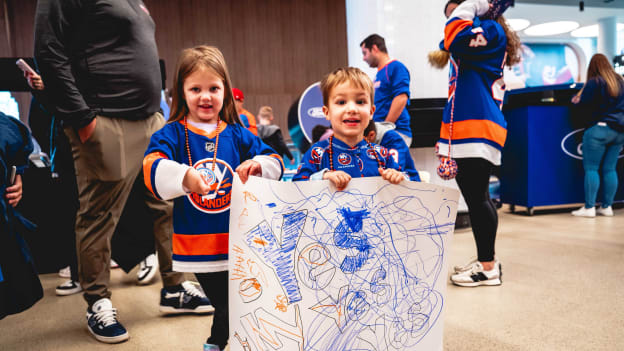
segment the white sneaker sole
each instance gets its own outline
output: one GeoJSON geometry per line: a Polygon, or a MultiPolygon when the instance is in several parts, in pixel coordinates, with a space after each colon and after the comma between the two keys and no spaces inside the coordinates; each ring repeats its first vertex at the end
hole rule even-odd
{"type": "Polygon", "coordinates": [[[502,282],[500,278],[499,278],[488,280],[476,282],[459,282],[453,281],[451,278],[451,282],[455,285],[465,287],[489,286],[497,286],[502,284],[502,282]]]}
{"type": "Polygon", "coordinates": [[[147,275],[142,279],[141,280],[139,276],[137,276],[137,284],[140,285],[147,285],[151,283],[156,275],[157,268],[155,267],[153,267],[147,275]]]}
{"type": "Polygon", "coordinates": [[[208,305],[210,306],[200,306],[195,309],[188,309],[174,308],[170,306],[159,306],[159,311],[163,314],[167,315],[172,314],[193,313],[198,314],[213,313],[215,309],[212,305],[208,305]]]}
{"type": "Polygon", "coordinates": [[[98,335],[92,331],[90,327],[88,325],[87,328],[92,335],[93,335],[95,339],[101,342],[110,344],[119,343],[125,341],[129,339],[129,333],[128,333],[114,337],[106,337],[98,335]]]}
{"type": "Polygon", "coordinates": [[[55,289],[55,292],[57,296],[67,296],[79,293],[83,291],[81,287],[76,287],[78,288],[70,289],[55,289]]]}

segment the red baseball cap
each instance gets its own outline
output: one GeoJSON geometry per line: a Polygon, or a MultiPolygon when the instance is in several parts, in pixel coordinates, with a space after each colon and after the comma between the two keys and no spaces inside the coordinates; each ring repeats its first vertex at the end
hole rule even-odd
{"type": "Polygon", "coordinates": [[[237,88],[233,88],[232,90],[233,96],[235,100],[244,101],[244,96],[243,92],[239,89],[237,88]]]}

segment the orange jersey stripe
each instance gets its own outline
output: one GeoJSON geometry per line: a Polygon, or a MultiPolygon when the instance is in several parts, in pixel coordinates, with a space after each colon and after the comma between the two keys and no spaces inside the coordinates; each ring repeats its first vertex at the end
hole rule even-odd
{"type": "Polygon", "coordinates": [[[229,233],[200,234],[188,235],[174,233],[172,243],[173,253],[179,255],[211,255],[228,254],[228,243],[229,233]]]}
{"type": "Polygon", "coordinates": [[[144,157],[143,164],[143,168],[144,182],[149,191],[156,196],[153,190],[152,185],[152,169],[153,163],[157,160],[161,158],[168,159],[163,153],[159,152],[153,152],[144,157]]]}
{"type": "MultiPolygon", "coordinates": [[[[484,138],[492,141],[504,147],[504,144],[506,139],[507,131],[505,128],[494,122],[487,120],[467,120],[463,121],[453,121],[453,140],[476,138],[484,138]]],[[[449,128],[450,124],[446,123],[442,123],[440,135],[441,139],[449,139],[449,128]]]]}
{"type": "Polygon", "coordinates": [[[462,30],[468,26],[472,26],[473,21],[467,20],[463,20],[459,19],[451,22],[446,25],[445,29],[444,44],[444,48],[448,51],[451,44],[455,38],[462,30]]]}

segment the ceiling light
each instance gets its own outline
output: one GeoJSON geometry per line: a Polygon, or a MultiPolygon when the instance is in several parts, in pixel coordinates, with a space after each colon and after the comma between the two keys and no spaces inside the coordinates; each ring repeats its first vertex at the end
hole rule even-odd
{"type": "Polygon", "coordinates": [[[570,33],[572,37],[587,38],[594,37],[598,37],[599,29],[598,25],[597,24],[595,25],[591,25],[582,27],[575,30],[570,33]]]}
{"type": "Polygon", "coordinates": [[[557,21],[555,22],[550,22],[532,26],[526,29],[524,33],[529,36],[543,36],[556,35],[566,33],[571,31],[579,27],[579,23],[572,21],[557,21]]]}
{"type": "Polygon", "coordinates": [[[530,25],[530,21],[525,19],[508,19],[506,20],[511,29],[515,31],[520,31],[526,28],[530,25]]]}
{"type": "MultiPolygon", "coordinates": [[[[599,25],[597,24],[595,25],[585,26],[577,29],[571,32],[571,36],[581,38],[589,38],[598,37],[599,33],[599,25]]],[[[617,26],[617,31],[620,31],[624,30],[624,23],[618,23],[617,26]]]]}

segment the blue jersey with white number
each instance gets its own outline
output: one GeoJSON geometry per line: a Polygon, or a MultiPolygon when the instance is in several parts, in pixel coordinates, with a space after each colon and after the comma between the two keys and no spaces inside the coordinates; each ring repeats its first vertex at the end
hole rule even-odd
{"type": "Polygon", "coordinates": [[[450,134],[450,122],[453,117],[452,157],[458,158],[475,157],[485,158],[496,165],[500,165],[501,151],[507,136],[506,124],[501,109],[505,91],[505,85],[503,79],[503,67],[505,62],[507,39],[503,29],[495,20],[481,20],[473,15],[471,18],[453,17],[446,23],[444,40],[440,44],[440,48],[449,51],[451,55],[449,77],[448,101],[444,111],[439,143],[439,152],[443,155],[448,154],[448,142],[450,134]]]}

